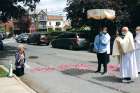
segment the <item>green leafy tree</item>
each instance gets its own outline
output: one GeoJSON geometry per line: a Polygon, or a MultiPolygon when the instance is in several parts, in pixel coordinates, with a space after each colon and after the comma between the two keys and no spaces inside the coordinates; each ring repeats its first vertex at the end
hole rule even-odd
{"type": "Polygon", "coordinates": [[[98,27],[99,25],[103,25],[107,24],[112,25],[115,23],[119,27],[126,25],[133,28],[135,26],[140,24],[140,16],[139,18],[140,12],[139,13],[140,7],[140,0],[67,0],[67,8],[66,6],[65,10],[67,13],[67,18],[71,20],[72,24],[72,27],[76,28],[81,27],[84,25],[90,26],[93,27],[98,27]],[[102,20],[101,19],[100,24],[98,20],[88,20],[87,17],[87,10],[89,10],[90,9],[112,9],[116,11],[116,19],[114,21],[106,20],[102,20]]]}
{"type": "Polygon", "coordinates": [[[35,9],[36,5],[40,0],[0,0],[0,15],[2,20],[5,21],[6,21],[7,18],[11,18],[12,17],[16,18],[26,13],[25,9],[23,8],[26,7],[27,7],[32,10],[35,9]]]}
{"type": "Polygon", "coordinates": [[[131,26],[132,24],[133,29],[134,28],[139,25],[140,25],[140,16],[139,18],[140,12],[140,0],[129,0],[129,3],[131,7],[129,8],[131,16],[130,18],[132,21],[131,26]]]}

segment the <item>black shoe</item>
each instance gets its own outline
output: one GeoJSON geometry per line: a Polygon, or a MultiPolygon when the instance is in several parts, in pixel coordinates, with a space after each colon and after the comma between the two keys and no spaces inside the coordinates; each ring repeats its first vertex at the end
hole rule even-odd
{"type": "Polygon", "coordinates": [[[133,79],[132,81],[130,77],[125,77],[127,78],[122,78],[122,83],[130,83],[134,82],[133,79]]]}
{"type": "Polygon", "coordinates": [[[132,79],[129,77],[123,79],[126,79],[124,80],[130,81],[132,79]]]}
{"type": "Polygon", "coordinates": [[[103,75],[107,73],[108,72],[102,72],[101,75],[103,75]]]}
{"type": "Polygon", "coordinates": [[[137,73],[140,74],[140,72],[137,73]]]}
{"type": "Polygon", "coordinates": [[[93,73],[100,73],[100,71],[98,70],[93,73]]]}

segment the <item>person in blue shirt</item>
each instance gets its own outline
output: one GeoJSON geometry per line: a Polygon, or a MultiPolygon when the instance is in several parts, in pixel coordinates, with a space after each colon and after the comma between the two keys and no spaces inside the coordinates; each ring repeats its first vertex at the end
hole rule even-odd
{"type": "Polygon", "coordinates": [[[94,47],[97,54],[98,63],[98,67],[96,73],[100,72],[101,70],[101,66],[103,63],[104,69],[104,71],[100,74],[105,74],[107,71],[107,64],[109,60],[110,48],[110,36],[107,32],[107,27],[103,27],[103,28],[100,32],[95,38],[94,43],[94,47]]]}

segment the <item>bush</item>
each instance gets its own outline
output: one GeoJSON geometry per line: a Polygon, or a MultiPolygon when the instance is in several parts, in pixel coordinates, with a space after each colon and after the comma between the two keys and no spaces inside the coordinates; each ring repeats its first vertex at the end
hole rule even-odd
{"type": "Polygon", "coordinates": [[[53,32],[55,31],[51,28],[48,28],[48,32],[53,32]]]}

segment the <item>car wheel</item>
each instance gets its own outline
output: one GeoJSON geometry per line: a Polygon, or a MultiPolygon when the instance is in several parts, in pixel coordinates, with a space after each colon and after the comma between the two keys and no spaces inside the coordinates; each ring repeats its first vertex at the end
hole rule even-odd
{"type": "Polygon", "coordinates": [[[69,50],[73,50],[73,45],[69,45],[69,50]]]}
{"type": "Polygon", "coordinates": [[[22,42],[18,40],[17,43],[21,43],[22,42]]]}
{"type": "Polygon", "coordinates": [[[30,42],[28,38],[26,42],[29,44],[30,42]]]}
{"type": "Polygon", "coordinates": [[[47,47],[49,44],[50,43],[46,43],[47,47]]]}
{"type": "Polygon", "coordinates": [[[52,48],[56,48],[53,44],[52,47],[52,48]]]}
{"type": "Polygon", "coordinates": [[[18,43],[19,43],[17,39],[16,41],[18,43]]]}
{"type": "Polygon", "coordinates": [[[37,41],[37,45],[40,45],[42,43],[38,42],[37,41]]]}

